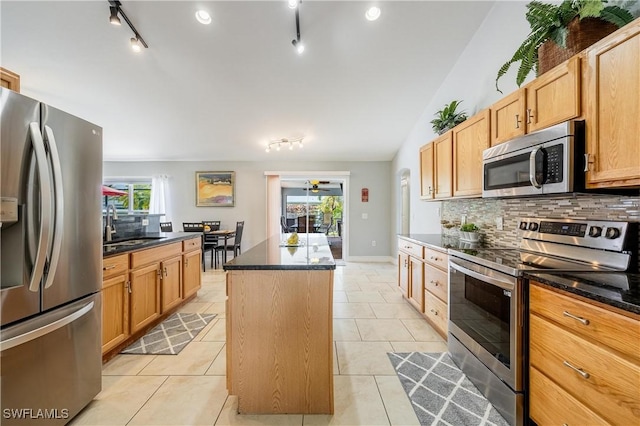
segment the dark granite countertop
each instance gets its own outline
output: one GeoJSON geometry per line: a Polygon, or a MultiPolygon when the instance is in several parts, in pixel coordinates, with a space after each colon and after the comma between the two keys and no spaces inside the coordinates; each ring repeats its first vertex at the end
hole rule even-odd
{"type": "Polygon", "coordinates": [[[412,241],[419,244],[427,246],[434,249],[446,252],[449,249],[471,249],[483,247],[482,241],[475,243],[460,241],[459,237],[439,234],[397,234],[398,237],[412,241]]]}
{"type": "Polygon", "coordinates": [[[640,274],[630,273],[614,273],[602,272],[554,274],[547,274],[540,272],[525,273],[525,277],[532,279],[549,286],[631,312],[640,315],[640,274]]]}
{"type": "Polygon", "coordinates": [[[288,235],[271,237],[223,265],[223,270],[333,270],[336,266],[326,236],[320,233],[316,234],[304,234],[299,234],[300,246],[294,247],[283,246],[288,235]]]}
{"type": "Polygon", "coordinates": [[[129,236],[123,241],[143,240],[138,243],[129,245],[125,244],[121,245],[110,245],[124,240],[116,240],[108,242],[103,242],[103,258],[106,258],[115,255],[166,244],[190,239],[201,235],[197,233],[181,232],[169,232],[167,233],[151,233],[141,234],[137,236],[129,236]]]}

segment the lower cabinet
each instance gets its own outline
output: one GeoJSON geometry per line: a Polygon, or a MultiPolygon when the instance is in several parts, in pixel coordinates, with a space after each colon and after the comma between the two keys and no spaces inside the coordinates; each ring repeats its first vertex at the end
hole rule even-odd
{"type": "Polygon", "coordinates": [[[132,334],[140,330],[160,316],[161,312],[160,299],[160,263],[155,263],[130,272],[131,280],[130,311],[131,315],[131,321],[130,325],[132,334]]]}
{"type": "Polygon", "coordinates": [[[424,264],[421,259],[417,259],[411,256],[409,258],[411,275],[410,284],[409,300],[419,312],[424,312],[424,264]]]}
{"type": "Polygon", "coordinates": [[[161,263],[161,280],[162,284],[161,295],[161,312],[164,313],[168,311],[182,302],[182,284],[183,280],[182,273],[182,256],[179,256],[166,260],[161,263]]]}
{"type": "Polygon", "coordinates": [[[182,290],[183,298],[187,298],[196,293],[201,288],[201,263],[200,263],[202,252],[199,250],[183,254],[184,267],[183,270],[183,275],[182,290]]]}
{"type": "Polygon", "coordinates": [[[128,275],[127,273],[108,278],[103,280],[102,291],[102,353],[106,352],[125,340],[129,335],[129,320],[128,316],[129,296],[129,284],[128,275]]]}

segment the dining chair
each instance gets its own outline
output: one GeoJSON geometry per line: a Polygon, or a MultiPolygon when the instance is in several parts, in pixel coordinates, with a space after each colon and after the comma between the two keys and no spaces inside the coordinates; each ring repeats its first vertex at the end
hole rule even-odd
{"type": "Polygon", "coordinates": [[[205,240],[204,229],[204,224],[201,222],[183,222],[183,232],[197,232],[201,233],[202,237],[202,265],[203,271],[206,271],[205,258],[206,252],[211,252],[212,258],[215,254],[215,245],[207,245],[205,240]]]}
{"type": "Polygon", "coordinates": [[[209,231],[215,231],[219,230],[221,225],[221,221],[202,221],[203,226],[208,226],[210,227],[209,231]]]}
{"type": "Polygon", "coordinates": [[[221,253],[224,251],[233,252],[234,257],[240,255],[241,251],[241,242],[243,231],[244,225],[244,221],[239,221],[236,225],[235,234],[234,232],[233,242],[217,246],[215,250],[216,258],[219,251],[221,253]]]}
{"type": "Polygon", "coordinates": [[[216,235],[211,235],[206,232],[213,231],[219,231],[221,222],[219,221],[202,221],[203,227],[206,231],[203,236],[203,252],[211,251],[211,268],[217,268],[217,258],[215,255],[215,249],[218,245],[219,237],[216,235]],[[207,225],[210,229],[206,230],[207,225]]]}
{"type": "Polygon", "coordinates": [[[160,222],[160,228],[161,232],[173,232],[172,222],[160,222]]]}

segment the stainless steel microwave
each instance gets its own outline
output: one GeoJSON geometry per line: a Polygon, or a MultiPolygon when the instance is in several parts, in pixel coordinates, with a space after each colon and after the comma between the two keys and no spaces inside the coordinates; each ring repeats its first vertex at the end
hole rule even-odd
{"type": "Polygon", "coordinates": [[[482,197],[500,197],[551,194],[574,192],[584,190],[584,173],[581,173],[584,167],[584,121],[568,121],[492,147],[483,151],[483,184],[482,197]]]}

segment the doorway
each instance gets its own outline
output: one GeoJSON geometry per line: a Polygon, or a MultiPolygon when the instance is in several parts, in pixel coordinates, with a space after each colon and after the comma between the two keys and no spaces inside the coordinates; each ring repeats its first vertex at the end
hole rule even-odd
{"type": "Polygon", "coordinates": [[[402,175],[400,180],[401,192],[401,234],[406,235],[410,233],[410,188],[409,184],[410,180],[410,176],[408,171],[405,171],[402,175]]]}

